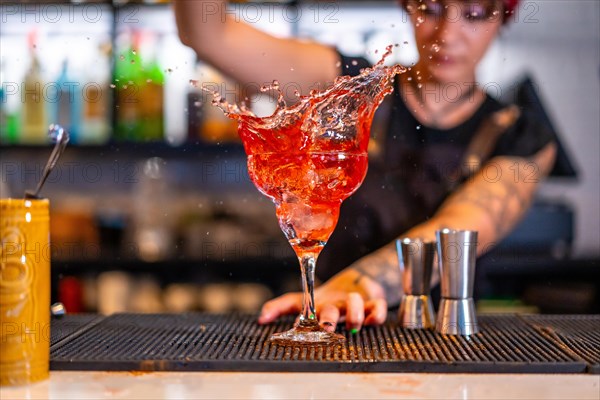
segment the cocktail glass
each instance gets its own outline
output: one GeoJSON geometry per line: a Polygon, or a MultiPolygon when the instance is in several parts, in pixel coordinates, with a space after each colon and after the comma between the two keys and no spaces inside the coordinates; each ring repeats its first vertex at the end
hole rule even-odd
{"type": "Polygon", "coordinates": [[[284,344],[303,342],[314,343],[333,343],[343,341],[344,336],[324,330],[320,325],[315,312],[314,289],[315,266],[319,255],[337,224],[341,203],[359,187],[366,175],[368,162],[366,151],[352,153],[331,150],[327,151],[300,153],[272,153],[252,154],[248,156],[248,167],[251,178],[260,191],[274,200],[280,226],[298,258],[301,268],[303,295],[301,314],[291,330],[273,335],[270,340],[284,344]]]}
{"type": "Polygon", "coordinates": [[[385,57],[391,53],[390,45],[381,60],[372,68],[367,68],[355,77],[346,76],[337,78],[332,87],[322,92],[314,91],[309,96],[301,97],[295,105],[287,107],[277,83],[263,88],[263,92],[273,90],[279,93],[276,110],[271,116],[262,118],[256,116],[244,106],[230,105],[215,92],[213,104],[220,107],[229,117],[238,120],[238,131],[248,157],[248,172],[256,187],[275,202],[279,225],[298,257],[301,269],[303,294],[301,313],[292,330],[272,335],[271,340],[280,344],[331,344],[343,341],[344,337],[326,330],[320,326],[316,316],[314,296],[314,278],[317,259],[337,224],[341,203],[358,189],[365,177],[368,165],[367,151],[371,124],[376,109],[386,95],[392,92],[395,75],[405,70],[398,64],[390,67],[383,66],[385,57]]]}

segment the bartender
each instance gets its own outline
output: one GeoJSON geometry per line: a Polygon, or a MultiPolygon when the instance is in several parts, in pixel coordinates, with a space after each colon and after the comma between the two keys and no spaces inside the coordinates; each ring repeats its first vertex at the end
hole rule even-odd
{"type": "MultiPolygon", "coordinates": [[[[383,106],[383,129],[369,156],[369,171],[363,184],[355,194],[343,203],[339,222],[319,260],[317,273],[325,282],[315,290],[316,308],[321,324],[331,331],[343,317],[349,330],[385,322],[388,307],[400,303],[401,279],[394,242],[397,238],[408,237],[434,241],[436,229],[447,228],[478,231],[478,254],[488,251],[511,231],[529,207],[540,181],[548,174],[554,162],[556,147],[553,134],[527,113],[515,106],[505,105],[490,96],[476,84],[476,67],[518,4],[518,0],[403,0],[399,3],[410,14],[420,61],[396,78],[394,93],[383,106]]],[[[273,37],[222,11],[226,2],[175,0],[174,5],[181,41],[196,51],[198,57],[242,84],[273,81],[292,82],[306,95],[314,87],[326,88],[338,75],[355,75],[369,63],[364,59],[346,57],[333,47],[306,40],[273,37]]],[[[301,309],[302,293],[288,293],[265,303],[258,322],[268,323],[285,314],[298,313],[301,309]]]]}

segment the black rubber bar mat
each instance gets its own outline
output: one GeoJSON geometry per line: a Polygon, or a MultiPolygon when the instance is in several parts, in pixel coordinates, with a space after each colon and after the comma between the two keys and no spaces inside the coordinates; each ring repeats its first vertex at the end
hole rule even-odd
{"type": "Polygon", "coordinates": [[[594,374],[600,374],[600,315],[571,315],[567,316],[553,315],[529,315],[521,318],[530,324],[542,334],[564,346],[564,348],[580,359],[583,359],[587,364],[587,371],[594,374]]]}
{"type": "Polygon", "coordinates": [[[333,372],[369,371],[378,372],[468,372],[491,373],[580,373],[586,371],[586,363],[562,345],[550,339],[518,316],[482,316],[478,318],[481,332],[468,338],[442,335],[428,330],[409,330],[398,327],[393,318],[381,326],[364,328],[357,334],[353,335],[342,329],[347,339],[345,345],[329,346],[293,346],[285,347],[272,344],[267,340],[271,334],[291,327],[293,320],[288,318],[267,326],[257,325],[255,315],[222,315],[194,313],[190,314],[115,314],[83,327],[73,335],[51,345],[51,370],[170,371],[256,371],[333,372]]]}
{"type": "Polygon", "coordinates": [[[54,345],[68,337],[72,337],[77,332],[81,332],[83,327],[90,328],[96,322],[98,322],[105,317],[94,314],[69,314],[68,316],[60,317],[53,317],[51,324],[51,344],[54,345]]]}

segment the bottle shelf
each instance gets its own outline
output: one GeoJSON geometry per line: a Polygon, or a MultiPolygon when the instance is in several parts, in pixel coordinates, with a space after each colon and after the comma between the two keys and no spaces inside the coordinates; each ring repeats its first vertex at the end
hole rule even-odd
{"type": "MultiPolygon", "coordinates": [[[[127,155],[133,157],[145,158],[154,156],[169,157],[173,156],[185,158],[187,156],[194,157],[200,154],[221,154],[231,156],[244,156],[245,154],[242,144],[237,142],[214,143],[201,141],[195,142],[189,142],[178,145],[170,145],[164,142],[113,142],[115,141],[100,145],[92,145],[70,146],[66,152],[84,157],[87,155],[97,155],[105,153],[119,152],[120,156],[127,155]]],[[[38,153],[44,154],[50,151],[52,147],[48,144],[32,145],[21,144],[15,145],[8,145],[0,144],[0,154],[4,154],[21,152],[38,153]]]]}

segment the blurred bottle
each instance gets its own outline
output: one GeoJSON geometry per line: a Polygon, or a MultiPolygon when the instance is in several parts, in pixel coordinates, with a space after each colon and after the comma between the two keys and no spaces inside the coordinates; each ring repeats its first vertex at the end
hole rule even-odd
{"type": "Polygon", "coordinates": [[[2,80],[3,64],[0,68],[0,145],[5,144],[10,144],[14,142],[11,139],[8,134],[7,121],[6,96],[4,90],[4,86],[2,80]]]}
{"type": "Polygon", "coordinates": [[[81,126],[81,143],[88,144],[103,144],[108,141],[110,133],[110,128],[109,124],[110,118],[109,105],[111,100],[108,81],[110,73],[110,67],[108,61],[108,55],[103,51],[103,47],[98,44],[94,47],[94,53],[91,57],[93,64],[93,68],[87,68],[83,93],[83,106],[81,126]]]}
{"type": "Polygon", "coordinates": [[[197,293],[197,302],[200,309],[207,312],[214,313],[223,313],[230,312],[233,308],[233,301],[234,285],[227,283],[211,283],[203,286],[197,293]]]}
{"type": "Polygon", "coordinates": [[[70,73],[69,66],[69,61],[65,59],[62,65],[61,71],[56,80],[55,85],[49,87],[53,89],[49,95],[51,120],[63,126],[69,131],[71,140],[75,143],[80,143],[81,107],[82,100],[81,91],[81,83],[70,73]]]}
{"type": "Polygon", "coordinates": [[[19,115],[13,107],[12,111],[3,86],[0,86],[0,145],[9,145],[18,143],[19,139],[19,135],[18,135],[20,123],[19,119],[19,115]]]}
{"type": "Polygon", "coordinates": [[[165,77],[155,57],[156,51],[154,38],[147,33],[135,31],[131,35],[130,43],[122,53],[117,57],[115,68],[115,83],[117,90],[117,126],[116,138],[121,140],[134,141],[158,141],[164,138],[164,88],[165,77]]]}
{"type": "Polygon", "coordinates": [[[168,312],[180,313],[192,311],[197,307],[197,295],[199,288],[195,284],[173,283],[167,286],[164,291],[163,296],[165,307],[168,312]]]}
{"type": "Polygon", "coordinates": [[[81,280],[73,276],[66,276],[59,279],[58,296],[59,300],[64,306],[68,313],[80,313],[84,311],[83,298],[83,287],[81,280]]]}
{"type": "Polygon", "coordinates": [[[199,78],[201,78],[202,70],[202,66],[198,62],[194,75],[196,78],[192,80],[197,83],[189,86],[187,97],[187,108],[188,112],[187,117],[187,141],[191,143],[197,142],[201,137],[201,133],[204,111],[204,104],[205,94],[201,91],[199,78]]]}
{"type": "Polygon", "coordinates": [[[134,41],[126,44],[124,49],[118,53],[115,61],[114,74],[114,82],[116,93],[116,124],[115,139],[125,141],[135,141],[139,139],[141,135],[141,104],[142,98],[140,89],[143,81],[141,70],[142,61],[138,51],[136,40],[138,34],[134,32],[131,38],[134,41]]]}
{"type": "Polygon", "coordinates": [[[141,259],[148,262],[154,262],[166,259],[173,254],[174,246],[174,227],[176,222],[175,205],[171,194],[171,190],[165,168],[165,160],[155,157],[145,161],[142,167],[142,173],[135,189],[133,206],[133,238],[138,250],[138,254],[141,259]]]}
{"type": "Polygon", "coordinates": [[[19,136],[21,125],[20,109],[21,103],[20,93],[14,91],[9,95],[10,90],[7,90],[8,86],[5,87],[6,83],[18,81],[15,77],[13,79],[9,76],[14,74],[18,68],[14,67],[15,62],[14,58],[2,57],[0,64],[0,145],[6,145],[17,144],[19,141],[19,136]],[[11,61],[13,65],[9,65],[11,61]]]}
{"type": "Polygon", "coordinates": [[[82,302],[84,310],[88,312],[98,312],[98,288],[97,277],[91,274],[87,274],[82,277],[82,302]]]}
{"type": "Polygon", "coordinates": [[[141,94],[141,119],[140,123],[142,136],[140,137],[144,141],[156,141],[163,140],[164,136],[164,90],[165,77],[156,59],[155,53],[156,44],[153,39],[148,34],[141,39],[145,42],[142,46],[144,56],[148,61],[141,70],[142,75],[141,94]]]}
{"type": "Polygon", "coordinates": [[[187,119],[187,142],[194,143],[200,139],[201,126],[203,119],[202,95],[199,90],[191,89],[187,94],[187,107],[188,112],[187,119]]]}
{"type": "Polygon", "coordinates": [[[129,312],[144,313],[158,313],[164,311],[164,307],[162,303],[162,291],[159,283],[156,278],[149,276],[142,276],[144,277],[137,278],[134,284],[127,308],[129,312]]]}
{"type": "Polygon", "coordinates": [[[23,119],[22,133],[20,142],[27,144],[42,144],[47,142],[47,131],[48,123],[46,111],[46,102],[43,96],[44,83],[41,74],[41,68],[36,50],[35,51],[36,35],[33,30],[28,37],[29,46],[31,57],[31,63],[25,76],[23,88],[23,111],[22,115],[23,119]]]}
{"type": "Polygon", "coordinates": [[[105,315],[109,315],[115,313],[127,311],[130,297],[131,297],[131,277],[127,273],[119,271],[109,271],[99,274],[97,281],[97,285],[98,313],[105,315]]]}
{"type": "Polygon", "coordinates": [[[175,146],[182,144],[187,140],[189,120],[188,116],[193,113],[192,107],[194,102],[199,101],[199,98],[191,102],[187,94],[191,87],[189,80],[194,77],[196,61],[196,54],[189,48],[182,45],[177,35],[173,32],[164,34],[161,40],[157,58],[161,61],[163,68],[166,66],[164,93],[169,96],[169,100],[164,102],[164,114],[165,138],[168,144],[175,146]]]}

